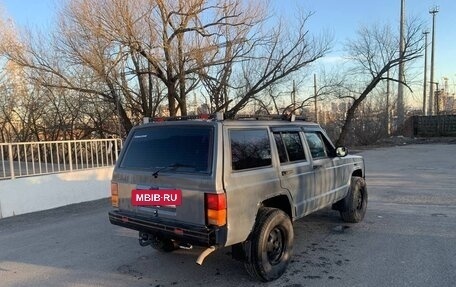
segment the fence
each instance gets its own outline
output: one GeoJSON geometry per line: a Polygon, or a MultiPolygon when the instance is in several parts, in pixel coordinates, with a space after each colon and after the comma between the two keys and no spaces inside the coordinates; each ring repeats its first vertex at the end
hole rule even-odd
{"type": "Polygon", "coordinates": [[[72,171],[110,166],[115,165],[117,158],[123,142],[119,139],[95,139],[93,140],[48,141],[44,142],[8,143],[0,143],[0,180],[5,179],[14,179],[14,178],[72,171]]]}
{"type": "Polygon", "coordinates": [[[432,137],[437,136],[456,136],[456,115],[440,115],[438,116],[415,116],[411,117],[409,125],[411,125],[412,136],[432,137]]]}

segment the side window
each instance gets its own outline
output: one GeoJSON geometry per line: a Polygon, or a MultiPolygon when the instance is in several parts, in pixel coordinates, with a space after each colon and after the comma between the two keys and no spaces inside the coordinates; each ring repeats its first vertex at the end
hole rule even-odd
{"type": "Polygon", "coordinates": [[[267,129],[259,129],[255,130],[230,130],[231,149],[232,159],[232,170],[240,170],[263,167],[270,166],[271,164],[271,153],[270,142],[267,129]]]}
{"type": "Polygon", "coordinates": [[[274,132],[274,137],[276,144],[278,152],[279,159],[281,163],[287,162],[288,161],[288,157],[286,151],[285,145],[282,139],[281,133],[279,132],[274,132]]]}
{"type": "Polygon", "coordinates": [[[321,134],[317,132],[306,132],[306,137],[312,157],[315,158],[320,158],[327,157],[328,155],[327,149],[324,141],[321,134]]]}
{"type": "Polygon", "coordinates": [[[300,137],[299,132],[274,132],[274,138],[277,146],[279,157],[281,163],[288,162],[292,162],[297,161],[306,160],[303,145],[300,137]]]}

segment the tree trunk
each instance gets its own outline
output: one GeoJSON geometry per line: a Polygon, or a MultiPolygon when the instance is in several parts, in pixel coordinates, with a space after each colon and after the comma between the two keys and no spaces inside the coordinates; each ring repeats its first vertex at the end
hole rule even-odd
{"type": "Polygon", "coordinates": [[[356,100],[355,103],[351,106],[347,112],[347,115],[340,133],[339,137],[336,142],[336,146],[342,146],[346,144],[346,138],[348,134],[348,133],[352,126],[352,122],[354,118],[357,105],[355,106],[356,100]]]}
{"type": "Polygon", "coordinates": [[[174,83],[170,83],[172,84],[167,84],[168,96],[168,100],[169,116],[176,116],[177,111],[176,108],[176,102],[177,92],[174,83]]]}
{"type": "MultiPolygon", "coordinates": [[[[128,134],[133,127],[133,126],[124,108],[119,104],[116,109],[117,109],[121,124],[125,131],[126,135],[128,135],[128,134]]],[[[121,136],[123,135],[118,135],[121,136]]]]}

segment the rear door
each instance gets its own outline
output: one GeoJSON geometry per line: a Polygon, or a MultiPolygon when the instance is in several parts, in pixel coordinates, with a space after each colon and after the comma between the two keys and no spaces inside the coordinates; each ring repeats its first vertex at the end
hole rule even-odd
{"type": "Polygon", "coordinates": [[[250,233],[254,225],[257,212],[259,208],[259,203],[266,199],[284,192],[281,187],[271,150],[273,142],[268,127],[261,125],[254,125],[247,127],[241,122],[239,123],[232,123],[224,125],[224,137],[226,141],[224,143],[224,184],[226,192],[227,202],[228,231],[227,245],[244,241],[250,233]]]}
{"type": "Polygon", "coordinates": [[[191,124],[187,123],[175,124],[165,123],[153,124],[134,129],[129,137],[124,152],[120,158],[113,175],[113,182],[118,183],[119,197],[119,209],[133,212],[140,216],[161,219],[170,219],[192,224],[205,225],[205,219],[204,192],[215,192],[215,174],[213,166],[213,160],[216,155],[214,151],[214,139],[216,135],[216,128],[208,124],[191,124]],[[180,205],[146,206],[137,206],[132,204],[131,197],[134,190],[160,192],[164,190],[176,190],[180,191],[182,198],[180,205]]]}

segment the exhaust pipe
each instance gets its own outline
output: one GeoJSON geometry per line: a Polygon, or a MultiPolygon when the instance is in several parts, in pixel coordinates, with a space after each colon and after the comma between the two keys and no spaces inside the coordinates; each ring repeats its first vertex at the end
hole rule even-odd
{"type": "Polygon", "coordinates": [[[190,244],[179,244],[178,246],[180,249],[189,250],[193,249],[193,246],[190,244]]]}
{"type": "Polygon", "coordinates": [[[210,254],[216,250],[215,246],[210,246],[210,247],[203,251],[199,256],[196,261],[196,262],[198,265],[202,265],[205,258],[210,254]]]}

